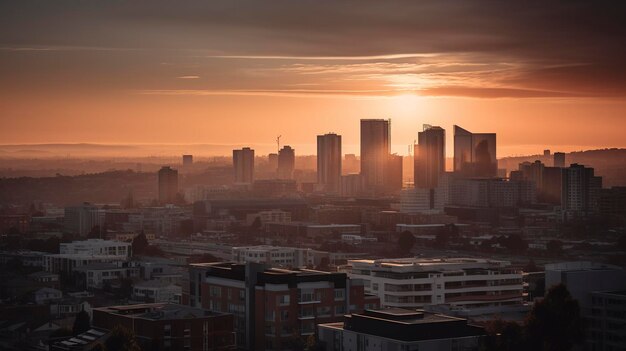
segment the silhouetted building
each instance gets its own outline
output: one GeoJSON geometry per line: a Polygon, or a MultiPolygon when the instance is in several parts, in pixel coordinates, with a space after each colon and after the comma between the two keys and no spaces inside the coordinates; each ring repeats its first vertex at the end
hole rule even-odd
{"type": "Polygon", "coordinates": [[[233,157],[234,179],[235,183],[252,183],[254,180],[254,150],[248,147],[236,150],[233,150],[233,157]]]}
{"type": "Polygon", "coordinates": [[[344,158],[344,161],[342,165],[342,173],[345,174],[359,173],[360,169],[360,164],[359,160],[355,154],[346,154],[344,158]]]}
{"type": "Polygon", "coordinates": [[[551,155],[551,151],[549,149],[545,149],[543,152],[543,154],[546,158],[547,157],[551,155]]]}
{"type": "Polygon", "coordinates": [[[297,191],[297,185],[295,180],[291,179],[265,179],[263,180],[257,180],[253,182],[252,190],[254,195],[260,197],[279,197],[291,195],[295,194],[297,191]]]}
{"type": "Polygon", "coordinates": [[[395,154],[391,154],[387,163],[387,167],[386,186],[387,190],[391,192],[396,193],[402,190],[403,184],[403,157],[399,155],[395,154]]]}
{"type": "Polygon", "coordinates": [[[424,125],[423,131],[418,133],[418,144],[414,146],[414,180],[415,188],[431,189],[437,187],[440,175],[445,172],[445,130],[437,126],[424,125]]]}
{"type": "Polygon", "coordinates": [[[417,310],[395,308],[394,309],[367,310],[362,313],[347,315],[344,322],[331,323],[319,325],[319,340],[325,345],[327,350],[379,350],[383,351],[402,350],[469,350],[478,349],[481,344],[481,339],[486,333],[482,327],[470,325],[466,319],[459,318],[417,310]]]}
{"type": "Polygon", "coordinates": [[[562,169],[562,183],[561,206],[563,218],[565,220],[578,217],[586,217],[592,214],[599,212],[599,206],[600,194],[602,187],[602,178],[594,175],[594,169],[577,164],[572,164],[570,167],[562,169]]]}
{"type": "Polygon", "coordinates": [[[168,204],[175,203],[177,199],[178,191],[178,171],[168,166],[163,166],[158,172],[158,195],[159,203],[164,204],[168,204]]]}
{"type": "Polygon", "coordinates": [[[295,150],[286,144],[279,152],[278,157],[278,179],[292,179],[295,165],[295,150]]]}
{"type": "Polygon", "coordinates": [[[187,168],[192,166],[193,164],[193,155],[183,155],[182,158],[182,164],[184,168],[187,168]]]}
{"type": "Polygon", "coordinates": [[[472,133],[456,125],[454,127],[454,171],[466,177],[497,177],[496,141],[496,133],[472,133]]]}
{"type": "Polygon", "coordinates": [[[273,172],[277,172],[278,168],[278,154],[276,153],[270,153],[268,156],[268,165],[269,169],[273,171],[273,172]]]}
{"type": "Polygon", "coordinates": [[[341,136],[336,134],[317,135],[317,182],[326,192],[339,193],[341,185],[342,153],[341,150],[341,136]]]}
{"type": "Polygon", "coordinates": [[[378,119],[362,119],[360,127],[361,138],[360,142],[361,162],[361,175],[363,178],[364,189],[370,192],[380,192],[384,191],[387,185],[387,178],[388,173],[387,166],[389,160],[390,150],[390,120],[378,119]]]}
{"type": "Polygon", "coordinates": [[[565,159],[565,153],[561,152],[555,152],[553,156],[553,166],[556,167],[564,168],[566,164],[565,159]]]}
{"type": "Polygon", "coordinates": [[[541,192],[537,194],[538,198],[540,202],[548,203],[557,205],[561,204],[562,180],[562,168],[556,167],[544,167],[542,181],[543,183],[541,192]]]}
{"type": "Polygon", "coordinates": [[[451,179],[449,186],[449,204],[453,205],[469,207],[502,208],[500,207],[516,207],[523,204],[531,204],[536,202],[536,190],[533,182],[525,180],[509,180],[497,178],[490,178],[484,179],[476,178],[470,179],[458,178],[456,179],[451,179]]]}
{"type": "Polygon", "coordinates": [[[600,211],[602,215],[611,216],[617,216],[626,217],[626,187],[614,187],[610,188],[601,190],[600,201],[600,211]]]}

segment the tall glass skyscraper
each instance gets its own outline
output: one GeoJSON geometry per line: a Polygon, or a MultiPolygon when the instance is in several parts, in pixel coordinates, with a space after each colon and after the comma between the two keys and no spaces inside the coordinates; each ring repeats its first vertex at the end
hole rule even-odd
{"type": "Polygon", "coordinates": [[[437,126],[424,125],[423,131],[418,133],[418,144],[414,146],[414,183],[416,188],[424,188],[429,189],[436,188],[438,184],[439,176],[445,172],[445,130],[437,126]]]}
{"type": "Polygon", "coordinates": [[[342,163],[341,136],[336,134],[332,134],[318,135],[317,138],[317,181],[319,185],[321,185],[326,192],[339,193],[340,189],[342,163]]]}
{"type": "Polygon", "coordinates": [[[496,133],[472,133],[456,125],[454,127],[454,171],[462,175],[470,177],[493,177],[497,176],[496,139],[496,133]]]}
{"type": "Polygon", "coordinates": [[[387,166],[390,155],[390,120],[380,119],[362,119],[360,126],[361,139],[360,143],[361,163],[361,174],[365,188],[371,191],[384,191],[386,186],[387,170],[387,166]]]}

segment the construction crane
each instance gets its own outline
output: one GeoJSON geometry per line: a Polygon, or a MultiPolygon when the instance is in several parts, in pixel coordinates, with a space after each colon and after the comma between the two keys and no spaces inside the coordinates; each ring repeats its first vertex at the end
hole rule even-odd
{"type": "Polygon", "coordinates": [[[277,146],[277,152],[281,151],[280,150],[280,139],[282,135],[280,135],[276,138],[277,146]]]}

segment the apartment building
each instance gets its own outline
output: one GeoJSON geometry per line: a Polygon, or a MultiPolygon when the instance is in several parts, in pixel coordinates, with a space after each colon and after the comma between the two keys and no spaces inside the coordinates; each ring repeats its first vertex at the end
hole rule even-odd
{"type": "Polygon", "coordinates": [[[238,348],[253,350],[274,350],[290,348],[294,341],[315,334],[316,324],[341,321],[346,313],[360,312],[367,308],[377,308],[379,304],[378,297],[365,295],[362,282],[349,279],[345,273],[334,273],[303,269],[294,270],[270,268],[254,263],[241,264],[229,262],[216,263],[194,264],[190,265],[190,284],[185,285],[191,290],[183,292],[183,302],[195,307],[200,307],[233,314],[238,348]]]}
{"type": "Polygon", "coordinates": [[[131,257],[132,247],[131,243],[118,241],[97,239],[87,239],[89,240],[78,241],[74,241],[70,243],[60,243],[60,254],[92,255],[122,256],[127,258],[131,257]]]}
{"type": "Polygon", "coordinates": [[[281,247],[266,245],[260,245],[256,246],[234,247],[233,252],[232,259],[239,263],[253,262],[257,263],[266,264],[273,267],[305,267],[314,264],[314,253],[312,249],[308,248],[281,247]]]}
{"type": "Polygon", "coordinates": [[[350,279],[363,279],[366,293],[377,295],[383,307],[412,308],[421,308],[428,305],[448,305],[451,310],[468,310],[522,304],[523,294],[522,272],[511,268],[509,262],[484,259],[462,258],[428,259],[418,258],[404,258],[400,259],[376,259],[348,260],[350,279]]]}

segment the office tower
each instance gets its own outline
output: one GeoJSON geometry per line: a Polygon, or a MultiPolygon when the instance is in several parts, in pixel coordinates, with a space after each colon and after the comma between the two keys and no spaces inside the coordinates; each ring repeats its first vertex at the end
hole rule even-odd
{"type": "Polygon", "coordinates": [[[594,169],[577,164],[573,164],[569,167],[562,169],[562,180],[561,207],[564,220],[579,217],[585,217],[599,211],[599,203],[602,186],[602,178],[594,175],[594,169]]]}
{"type": "Polygon", "coordinates": [[[234,183],[252,183],[254,179],[254,150],[248,147],[246,147],[241,149],[233,150],[233,157],[234,179],[234,183]]]}
{"type": "Polygon", "coordinates": [[[559,167],[564,168],[566,163],[565,162],[565,153],[561,152],[555,152],[553,156],[554,158],[554,167],[559,167]]]}
{"type": "Polygon", "coordinates": [[[176,202],[177,198],[178,188],[178,171],[168,166],[163,166],[158,172],[158,198],[160,204],[170,204],[176,202]]]}
{"type": "Polygon", "coordinates": [[[192,166],[193,162],[193,155],[183,155],[182,158],[182,164],[184,168],[188,168],[188,167],[192,166]]]}
{"type": "Polygon", "coordinates": [[[497,176],[496,139],[496,133],[472,133],[456,125],[454,127],[454,171],[466,177],[493,177],[497,176]]]}
{"type": "Polygon", "coordinates": [[[389,192],[398,192],[402,190],[403,184],[403,157],[399,155],[395,154],[391,154],[387,163],[386,188],[389,192]]]}
{"type": "Polygon", "coordinates": [[[341,142],[341,136],[336,134],[317,135],[317,183],[322,186],[324,190],[328,192],[339,193],[340,189],[342,161],[341,142]]]}
{"type": "Polygon", "coordinates": [[[547,157],[551,155],[551,151],[549,149],[545,149],[543,152],[543,155],[547,157]]]}
{"type": "Polygon", "coordinates": [[[278,179],[292,179],[294,170],[295,162],[295,150],[286,144],[279,152],[278,157],[278,179]]]}
{"type": "Polygon", "coordinates": [[[445,170],[445,130],[437,126],[424,125],[423,131],[418,133],[418,144],[414,146],[414,183],[416,188],[432,189],[437,187],[439,177],[445,170]]]}
{"type": "Polygon", "coordinates": [[[360,125],[361,131],[360,149],[361,155],[361,174],[363,178],[363,184],[366,190],[370,191],[379,192],[383,191],[386,185],[387,168],[390,152],[390,120],[378,119],[362,119],[360,125]]]}

